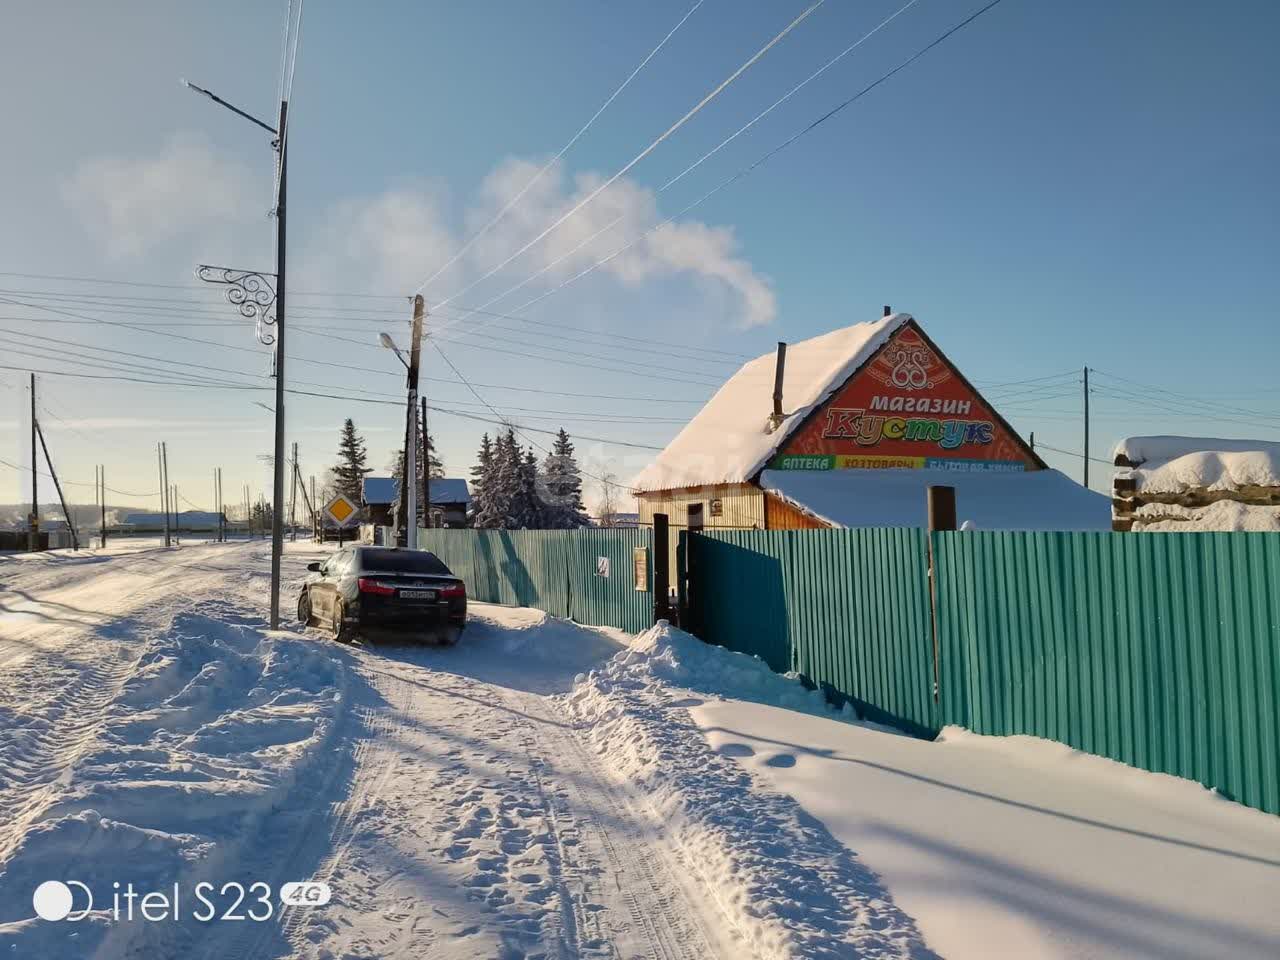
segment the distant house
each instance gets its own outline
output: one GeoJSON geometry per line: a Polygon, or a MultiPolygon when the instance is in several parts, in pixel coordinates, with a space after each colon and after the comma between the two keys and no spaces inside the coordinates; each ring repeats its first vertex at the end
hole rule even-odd
{"type": "Polygon", "coordinates": [[[471,502],[469,490],[466,480],[459,478],[431,478],[430,483],[431,515],[431,525],[437,527],[458,528],[467,526],[467,516],[471,502]]]}
{"type": "MultiPolygon", "coordinates": [[[[430,483],[431,513],[431,527],[465,527],[471,500],[466,480],[454,478],[431,478],[430,483]]],[[[395,525],[395,506],[399,493],[399,479],[392,477],[370,477],[364,479],[362,493],[364,515],[362,521],[365,525],[390,527],[395,525]]]]}
{"type": "Polygon", "coordinates": [[[613,512],[615,513],[602,515],[595,520],[596,525],[601,527],[624,528],[636,528],[640,526],[640,514],[636,512],[613,512]]]}
{"type": "Polygon", "coordinates": [[[1280,531],[1280,443],[1269,441],[1169,436],[1128,437],[1117,445],[1113,459],[1118,471],[1113,480],[1113,528],[1118,531],[1180,532],[1231,531],[1280,531]]]}
{"type": "Polygon", "coordinates": [[[365,476],[362,486],[363,523],[375,526],[394,526],[394,507],[399,491],[399,479],[394,477],[365,476]]]}
{"type": "MultiPolygon", "coordinates": [[[[192,532],[217,531],[219,524],[219,515],[215,512],[188,510],[169,515],[168,523],[171,530],[192,532]]],[[[121,525],[133,532],[162,532],[166,527],[165,513],[139,512],[126,515],[121,525]]]]}

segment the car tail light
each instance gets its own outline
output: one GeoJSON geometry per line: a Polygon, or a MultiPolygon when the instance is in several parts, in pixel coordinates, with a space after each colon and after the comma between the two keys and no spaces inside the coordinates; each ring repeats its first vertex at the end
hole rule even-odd
{"type": "Polygon", "coordinates": [[[444,586],[440,589],[439,594],[442,598],[449,598],[466,597],[465,585],[461,583],[456,583],[444,586]]]}
{"type": "Polygon", "coordinates": [[[358,578],[358,592],[384,596],[392,596],[396,592],[394,587],[370,578],[358,578]]]}

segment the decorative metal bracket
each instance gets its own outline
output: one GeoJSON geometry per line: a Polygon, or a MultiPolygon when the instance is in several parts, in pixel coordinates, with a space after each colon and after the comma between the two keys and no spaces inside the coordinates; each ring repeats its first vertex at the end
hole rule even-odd
{"type": "Polygon", "coordinates": [[[277,274],[263,271],[249,271],[219,266],[199,265],[196,271],[197,278],[205,282],[227,285],[226,298],[244,317],[255,320],[255,331],[258,341],[266,346],[275,343],[276,337],[268,328],[274,326],[276,321],[274,310],[277,296],[275,286],[277,274]]]}

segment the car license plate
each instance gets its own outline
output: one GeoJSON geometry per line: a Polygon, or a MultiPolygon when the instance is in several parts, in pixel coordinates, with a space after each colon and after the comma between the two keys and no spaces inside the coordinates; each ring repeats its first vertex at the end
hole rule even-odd
{"type": "Polygon", "coordinates": [[[434,590],[401,590],[398,595],[401,599],[424,600],[436,600],[436,593],[434,590]]]}

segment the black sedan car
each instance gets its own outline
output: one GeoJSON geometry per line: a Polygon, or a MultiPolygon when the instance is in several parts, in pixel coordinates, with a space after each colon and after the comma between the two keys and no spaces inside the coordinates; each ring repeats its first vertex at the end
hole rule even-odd
{"type": "Polygon", "coordinates": [[[356,545],[339,550],[324,561],[310,563],[307,569],[316,574],[304,586],[298,600],[298,619],[305,625],[327,627],[338,642],[349,642],[361,633],[392,631],[433,637],[447,646],[457,642],[466,623],[467,598],[465,585],[436,555],[425,551],[356,545]]]}

